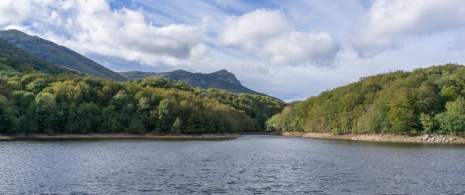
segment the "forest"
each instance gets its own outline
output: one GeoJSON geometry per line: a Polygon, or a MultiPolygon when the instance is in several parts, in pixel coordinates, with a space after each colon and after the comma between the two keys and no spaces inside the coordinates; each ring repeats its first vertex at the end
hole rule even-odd
{"type": "Polygon", "coordinates": [[[121,82],[69,73],[65,71],[52,74],[37,71],[19,66],[15,59],[1,58],[0,63],[0,134],[39,133],[53,134],[62,133],[78,134],[93,133],[119,133],[144,134],[148,132],[161,134],[239,133],[257,131],[264,131],[266,120],[273,115],[278,113],[284,108],[285,103],[278,99],[262,95],[242,93],[238,94],[229,92],[224,90],[195,88],[184,82],[180,82],[168,79],[149,79],[121,82]]]}
{"type": "Polygon", "coordinates": [[[268,125],[278,131],[322,132],[338,134],[394,134],[405,135],[438,134],[465,135],[465,67],[457,64],[446,64],[446,65],[415,69],[411,72],[398,71],[361,78],[358,82],[323,92],[317,96],[311,97],[295,105],[285,107],[283,111],[267,121],[268,125]]]}

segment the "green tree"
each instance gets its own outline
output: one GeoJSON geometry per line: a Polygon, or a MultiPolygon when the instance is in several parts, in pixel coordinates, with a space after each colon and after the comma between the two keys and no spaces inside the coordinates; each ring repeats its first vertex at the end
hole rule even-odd
{"type": "Polygon", "coordinates": [[[445,133],[447,133],[457,135],[463,135],[465,132],[465,100],[464,98],[460,96],[453,102],[448,102],[446,105],[446,110],[444,113],[438,114],[435,119],[439,122],[441,130],[445,133]]]}
{"type": "Polygon", "coordinates": [[[88,103],[84,103],[78,106],[72,103],[69,108],[66,129],[67,133],[94,133],[99,131],[97,128],[99,127],[101,122],[102,122],[100,117],[101,115],[100,107],[92,102],[88,103]]]}
{"type": "Polygon", "coordinates": [[[136,117],[132,119],[127,129],[127,133],[136,134],[143,134],[145,133],[145,129],[143,124],[141,120],[138,118],[136,117]]]}
{"type": "Polygon", "coordinates": [[[158,128],[160,132],[166,132],[171,129],[171,124],[173,124],[172,117],[173,119],[173,115],[171,112],[170,103],[168,99],[165,99],[161,101],[159,106],[158,107],[158,123],[157,128],[158,128]]]}
{"type": "Polygon", "coordinates": [[[423,129],[423,133],[428,134],[432,133],[434,126],[434,118],[427,114],[423,113],[421,113],[419,117],[419,119],[423,129]]]}
{"type": "Polygon", "coordinates": [[[175,120],[171,129],[171,132],[174,134],[180,134],[182,130],[183,123],[181,118],[179,117],[178,116],[175,120]]]}
{"type": "Polygon", "coordinates": [[[394,95],[389,104],[390,109],[387,114],[390,122],[391,127],[390,132],[396,134],[410,133],[411,130],[414,129],[414,123],[416,122],[414,112],[414,106],[411,105],[409,100],[410,96],[408,89],[404,87],[399,89],[394,95]]]}
{"type": "Polygon", "coordinates": [[[4,96],[0,95],[0,133],[5,133],[10,134],[15,133],[11,130],[13,130],[15,122],[14,121],[13,114],[11,109],[8,105],[9,103],[7,99],[4,96]]]}
{"type": "Polygon", "coordinates": [[[63,116],[63,111],[59,110],[55,100],[55,96],[53,94],[45,93],[39,93],[36,98],[35,103],[35,117],[39,123],[39,129],[43,129],[44,133],[53,134],[57,132],[61,129],[60,124],[62,124],[63,116]]]}
{"type": "Polygon", "coordinates": [[[373,106],[369,106],[366,111],[361,117],[358,121],[357,125],[354,129],[353,133],[359,134],[372,133],[372,132],[376,133],[380,133],[381,128],[382,121],[381,123],[381,118],[380,114],[373,106]]]}
{"type": "Polygon", "coordinates": [[[123,127],[118,119],[122,117],[119,112],[117,112],[115,107],[114,105],[110,105],[107,107],[105,107],[101,109],[101,114],[99,127],[98,128],[99,132],[104,133],[113,133],[122,132],[124,131],[124,127],[123,127]]]}

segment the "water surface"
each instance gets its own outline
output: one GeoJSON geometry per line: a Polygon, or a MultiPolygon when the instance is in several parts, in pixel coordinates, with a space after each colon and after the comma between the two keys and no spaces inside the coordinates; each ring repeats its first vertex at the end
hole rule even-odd
{"type": "Polygon", "coordinates": [[[117,140],[5,141],[0,142],[0,194],[141,194],[308,194],[397,194],[401,193],[414,194],[465,194],[465,145],[443,145],[378,143],[271,136],[247,135],[234,140],[212,141],[117,140]]]}

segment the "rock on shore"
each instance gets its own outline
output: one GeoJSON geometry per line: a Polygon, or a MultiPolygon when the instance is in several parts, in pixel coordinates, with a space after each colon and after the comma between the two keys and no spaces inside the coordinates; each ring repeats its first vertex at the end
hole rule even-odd
{"type": "Polygon", "coordinates": [[[361,141],[389,142],[413,143],[446,143],[465,144],[465,139],[459,136],[443,135],[428,135],[428,134],[421,136],[392,135],[380,134],[367,134],[357,135],[353,134],[339,135],[335,135],[331,133],[306,133],[301,137],[315,138],[338,139],[361,141]]]}

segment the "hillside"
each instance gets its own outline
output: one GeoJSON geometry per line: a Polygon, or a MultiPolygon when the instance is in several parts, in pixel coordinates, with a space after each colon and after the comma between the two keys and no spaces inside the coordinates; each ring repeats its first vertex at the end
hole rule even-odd
{"type": "Polygon", "coordinates": [[[0,77],[4,75],[7,76],[21,76],[22,74],[21,72],[16,69],[11,67],[12,63],[17,63],[17,62],[3,58],[0,58],[0,77]]]}
{"type": "Polygon", "coordinates": [[[29,72],[32,70],[34,70],[53,74],[68,73],[73,74],[77,74],[78,72],[59,66],[47,61],[43,60],[31,55],[27,52],[19,48],[4,40],[0,39],[0,58],[6,58],[3,60],[13,60],[11,66],[17,70],[23,72],[29,72]]]}
{"type": "Polygon", "coordinates": [[[266,120],[271,116],[280,112],[284,106],[284,102],[268,96],[241,93],[241,94],[232,93],[225,90],[196,88],[184,82],[158,78],[121,82],[92,77],[87,77],[77,74],[63,74],[55,75],[34,71],[28,72],[21,72],[14,68],[16,61],[9,59],[0,59],[0,134],[37,133],[55,134],[60,133],[75,134],[90,133],[120,133],[143,134],[147,133],[168,134],[237,133],[263,131],[266,120]]]}
{"type": "Polygon", "coordinates": [[[288,106],[279,114],[272,117],[267,123],[279,131],[291,131],[322,132],[340,134],[352,133],[357,134],[371,133],[382,134],[408,134],[412,135],[423,134],[442,134],[465,135],[465,66],[453,64],[447,64],[442,66],[434,66],[429,68],[417,69],[411,72],[400,71],[362,78],[357,82],[328,91],[323,92],[319,95],[308,99],[292,107],[288,106]]]}
{"type": "Polygon", "coordinates": [[[137,71],[125,72],[120,72],[121,75],[131,80],[143,79],[148,78],[167,78],[179,81],[184,81],[195,87],[198,87],[206,89],[211,88],[224,89],[231,92],[236,93],[241,93],[260,94],[256,92],[243,86],[233,73],[228,72],[228,71],[223,69],[219,71],[208,74],[196,73],[192,73],[187,71],[181,70],[177,70],[170,72],[159,73],[149,72],[141,72],[137,71]]]}
{"type": "Polygon", "coordinates": [[[112,79],[118,81],[123,81],[127,79],[118,74],[91,60],[63,46],[60,46],[50,41],[40,38],[36,36],[31,36],[17,30],[5,30],[0,32],[0,39],[4,40],[10,43],[36,57],[49,62],[71,69],[93,76],[103,78],[107,78],[112,79]]]}

